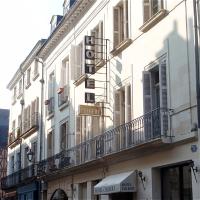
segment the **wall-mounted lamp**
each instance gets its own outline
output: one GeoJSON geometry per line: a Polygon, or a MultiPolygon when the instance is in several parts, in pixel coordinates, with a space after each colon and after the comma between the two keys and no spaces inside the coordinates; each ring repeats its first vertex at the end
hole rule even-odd
{"type": "Polygon", "coordinates": [[[197,183],[196,173],[200,173],[200,166],[194,166],[194,162],[191,162],[190,165],[191,170],[192,169],[196,182],[197,183]]]}
{"type": "Polygon", "coordinates": [[[142,184],[145,191],[144,181],[145,183],[146,179],[142,172],[143,171],[138,171],[138,175],[142,182],[142,184]]]}
{"type": "Polygon", "coordinates": [[[32,162],[33,161],[34,153],[30,148],[27,153],[27,158],[29,162],[32,162]]]}

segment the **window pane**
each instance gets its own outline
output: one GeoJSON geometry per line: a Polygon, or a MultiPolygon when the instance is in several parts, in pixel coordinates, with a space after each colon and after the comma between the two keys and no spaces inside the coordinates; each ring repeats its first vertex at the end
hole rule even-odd
{"type": "Polygon", "coordinates": [[[191,174],[191,168],[188,166],[183,166],[183,191],[182,189],[183,193],[183,199],[186,200],[192,200],[192,189],[191,174]]]}

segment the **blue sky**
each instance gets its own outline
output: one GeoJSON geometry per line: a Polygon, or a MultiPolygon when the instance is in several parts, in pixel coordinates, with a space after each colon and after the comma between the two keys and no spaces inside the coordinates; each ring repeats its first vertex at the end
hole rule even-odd
{"type": "Polygon", "coordinates": [[[1,65],[0,67],[1,71],[0,76],[0,108],[9,108],[10,106],[11,93],[5,88],[20,65],[29,53],[36,43],[40,39],[48,37],[50,32],[50,22],[52,15],[57,14],[63,15],[62,5],[64,0],[19,0],[15,1],[7,0],[0,3],[0,16],[1,20],[0,31],[0,61],[1,65]]]}

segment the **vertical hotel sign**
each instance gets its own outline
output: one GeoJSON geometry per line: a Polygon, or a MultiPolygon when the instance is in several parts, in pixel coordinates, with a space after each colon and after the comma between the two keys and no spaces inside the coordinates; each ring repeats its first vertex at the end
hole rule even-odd
{"type": "MultiPolygon", "coordinates": [[[[85,74],[95,74],[95,66],[94,62],[95,58],[95,51],[93,47],[95,46],[95,37],[93,36],[85,36],[85,74]]],[[[95,93],[90,93],[86,92],[85,95],[85,103],[95,103],[95,93]]],[[[93,79],[87,78],[85,81],[85,88],[92,89],[96,88],[95,87],[95,79],[93,79]]]]}

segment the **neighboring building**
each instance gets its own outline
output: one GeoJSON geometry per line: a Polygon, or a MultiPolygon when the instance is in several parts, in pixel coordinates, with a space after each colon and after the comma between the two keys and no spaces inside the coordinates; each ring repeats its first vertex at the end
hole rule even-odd
{"type": "MultiPolygon", "coordinates": [[[[7,168],[7,149],[8,133],[9,115],[9,110],[7,109],[0,109],[0,181],[1,179],[1,178],[5,177],[7,173],[6,174],[7,168]]],[[[4,192],[1,190],[1,186],[0,188],[0,199],[4,196],[4,192]]]]}
{"type": "Polygon", "coordinates": [[[27,158],[27,152],[31,149],[35,154],[34,159],[36,163],[39,159],[40,138],[41,128],[41,108],[41,90],[43,83],[41,80],[43,71],[41,65],[38,61],[37,54],[43,44],[44,44],[45,40],[39,40],[27,57],[22,63],[17,71],[11,80],[8,85],[8,89],[12,92],[12,104],[10,108],[9,136],[8,145],[8,165],[7,170],[8,176],[2,182],[2,187],[6,193],[5,198],[8,199],[31,199],[29,198],[38,199],[38,183],[36,179],[35,168],[34,164],[30,163],[27,158]]]}
{"type": "MultiPolygon", "coordinates": [[[[200,15],[199,1],[183,0],[146,0],[142,1],[134,0],[105,0],[101,1],[81,0],[72,1],[66,0],[63,5],[64,16],[53,16],[51,23],[51,34],[44,44],[40,46],[33,56],[28,55],[28,65],[23,64],[23,72],[30,76],[29,68],[33,60],[29,59],[38,56],[43,76],[41,83],[36,84],[24,90],[23,94],[25,105],[32,105],[33,97],[38,96],[39,100],[40,116],[39,130],[27,131],[27,137],[19,136],[21,142],[10,143],[8,153],[8,171],[10,175],[2,181],[5,190],[15,189],[20,199],[26,198],[33,199],[37,193],[43,196],[38,199],[101,200],[166,199],[200,199],[200,149],[199,134],[200,127],[199,98],[199,46],[198,15],[200,15]],[[36,173],[28,175],[30,185],[24,186],[28,179],[21,180],[19,186],[10,183],[16,168],[14,164],[20,148],[23,153],[24,165],[19,165],[26,169],[31,169],[36,173]],[[29,147],[37,158],[32,160],[32,165],[25,159],[29,147]],[[32,140],[38,138],[37,145],[30,145],[32,140]],[[37,183],[42,187],[37,189],[37,183]]],[[[11,109],[10,130],[15,130],[17,109],[14,104],[11,109]]],[[[8,87],[16,95],[16,86],[22,74],[14,76],[8,87]]],[[[32,109],[24,105],[23,120],[28,117],[32,109]]]]}

